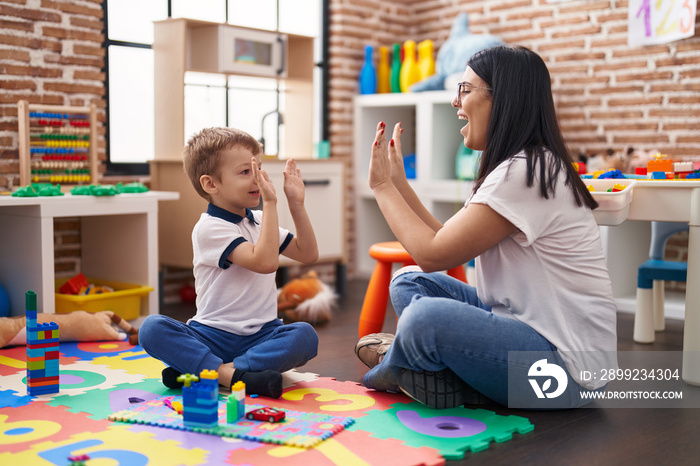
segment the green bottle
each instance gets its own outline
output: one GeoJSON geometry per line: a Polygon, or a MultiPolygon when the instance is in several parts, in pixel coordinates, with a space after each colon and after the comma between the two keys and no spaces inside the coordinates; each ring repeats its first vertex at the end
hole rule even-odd
{"type": "Polygon", "coordinates": [[[393,51],[390,82],[391,92],[395,93],[397,92],[401,92],[400,82],[401,66],[401,56],[400,58],[401,47],[399,43],[395,43],[393,46],[393,51]]]}

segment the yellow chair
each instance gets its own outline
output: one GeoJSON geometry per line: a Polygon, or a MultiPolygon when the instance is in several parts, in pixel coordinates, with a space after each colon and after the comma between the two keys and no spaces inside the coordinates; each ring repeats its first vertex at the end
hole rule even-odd
{"type": "MultiPolygon", "coordinates": [[[[403,266],[415,265],[413,259],[398,241],[376,243],[369,248],[369,255],[377,261],[370,279],[364,300],[359,321],[359,338],[371,333],[380,333],[384,322],[389,295],[389,288],[392,272],[393,263],[399,263],[403,266]]],[[[448,275],[467,283],[464,266],[460,265],[447,271],[448,275]]]]}

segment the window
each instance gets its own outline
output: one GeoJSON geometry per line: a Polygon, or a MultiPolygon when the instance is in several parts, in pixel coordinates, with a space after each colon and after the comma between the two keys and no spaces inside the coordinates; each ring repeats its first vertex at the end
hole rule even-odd
{"type": "MultiPolygon", "coordinates": [[[[105,24],[107,124],[107,174],[148,174],[148,161],[154,157],[154,89],[153,22],[171,17],[181,17],[235,25],[318,37],[315,63],[322,62],[321,19],[323,9],[327,11],[326,0],[197,0],[105,0],[103,4],[105,24]]],[[[284,137],[283,122],[278,118],[280,89],[275,79],[255,78],[188,72],[185,77],[185,131],[186,137],[207,126],[236,126],[265,141],[265,153],[276,154],[284,137]]],[[[317,106],[314,134],[325,140],[319,120],[324,114],[322,69],[320,64],[314,71],[314,83],[317,106]]]]}

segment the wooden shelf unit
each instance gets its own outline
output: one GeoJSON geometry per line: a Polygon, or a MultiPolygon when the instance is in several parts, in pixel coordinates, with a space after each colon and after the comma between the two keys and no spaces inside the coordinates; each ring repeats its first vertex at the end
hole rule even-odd
{"type": "MultiPolygon", "coordinates": [[[[82,184],[97,184],[99,177],[97,147],[97,108],[95,104],[88,106],[59,106],[53,105],[31,104],[21,99],[18,104],[20,186],[30,185],[36,177],[31,174],[33,169],[46,165],[55,165],[57,170],[64,173],[53,175],[55,180],[38,178],[38,182],[46,181],[67,186],[82,184]],[[51,150],[55,147],[45,144],[32,144],[32,137],[36,140],[40,126],[32,125],[33,121],[37,121],[41,118],[55,122],[82,120],[87,122],[89,126],[80,126],[86,130],[72,134],[68,131],[60,132],[41,130],[43,134],[50,135],[88,137],[86,151],[79,151],[87,156],[86,160],[65,160],[45,161],[39,159],[44,157],[40,154],[32,154],[31,148],[45,148],[51,150]],[[71,180],[71,175],[64,172],[69,169],[84,169],[88,171],[88,179],[71,181],[60,181],[61,178],[71,180]],[[60,117],[35,117],[29,115],[35,112],[60,115],[60,117]]],[[[56,138],[57,143],[66,142],[61,146],[57,145],[55,149],[71,149],[71,140],[63,140],[56,138]]],[[[69,153],[46,154],[60,157],[75,155],[69,153]]],[[[60,127],[47,124],[42,128],[56,128],[60,127]]],[[[85,139],[79,140],[75,141],[84,143],[85,139]]]]}
{"type": "MultiPolygon", "coordinates": [[[[155,106],[154,137],[155,147],[154,160],[181,160],[185,137],[185,75],[188,71],[224,75],[239,75],[244,73],[222,73],[218,64],[218,35],[197,33],[215,27],[251,30],[230,25],[182,18],[154,21],[154,54],[155,106]],[[212,56],[204,57],[207,53],[212,56]]],[[[286,72],[277,78],[280,82],[280,110],[284,116],[285,134],[283,152],[286,158],[309,159],[313,151],[313,101],[314,37],[289,34],[283,34],[286,38],[285,56],[286,72]]],[[[265,30],[266,34],[275,34],[265,30]]]]}

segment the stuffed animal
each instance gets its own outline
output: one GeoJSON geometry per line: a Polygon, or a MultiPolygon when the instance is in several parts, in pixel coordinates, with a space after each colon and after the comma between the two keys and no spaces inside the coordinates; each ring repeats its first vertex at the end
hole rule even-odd
{"type": "Polygon", "coordinates": [[[303,321],[312,324],[320,324],[330,321],[332,310],[337,304],[337,296],[332,289],[318,278],[316,272],[312,270],[289,282],[278,290],[278,315],[286,321],[291,322],[303,321]]]}
{"type": "Polygon", "coordinates": [[[589,173],[593,173],[601,171],[619,170],[623,173],[627,173],[628,159],[628,154],[621,152],[616,152],[612,149],[608,148],[604,153],[591,155],[586,162],[586,168],[589,173]]]}
{"type": "Polygon", "coordinates": [[[454,21],[448,39],[439,49],[437,54],[435,74],[412,85],[409,90],[413,92],[450,89],[455,88],[465,70],[469,58],[478,51],[495,46],[504,45],[503,41],[496,36],[485,34],[473,34],[469,32],[469,21],[467,13],[460,13],[454,21]]]}
{"type": "Polygon", "coordinates": [[[599,171],[619,170],[623,173],[630,173],[634,174],[636,168],[646,168],[649,161],[653,159],[656,150],[646,151],[635,149],[631,146],[622,151],[615,151],[609,148],[604,154],[595,154],[589,157],[586,162],[587,172],[592,173],[599,171]]]}

